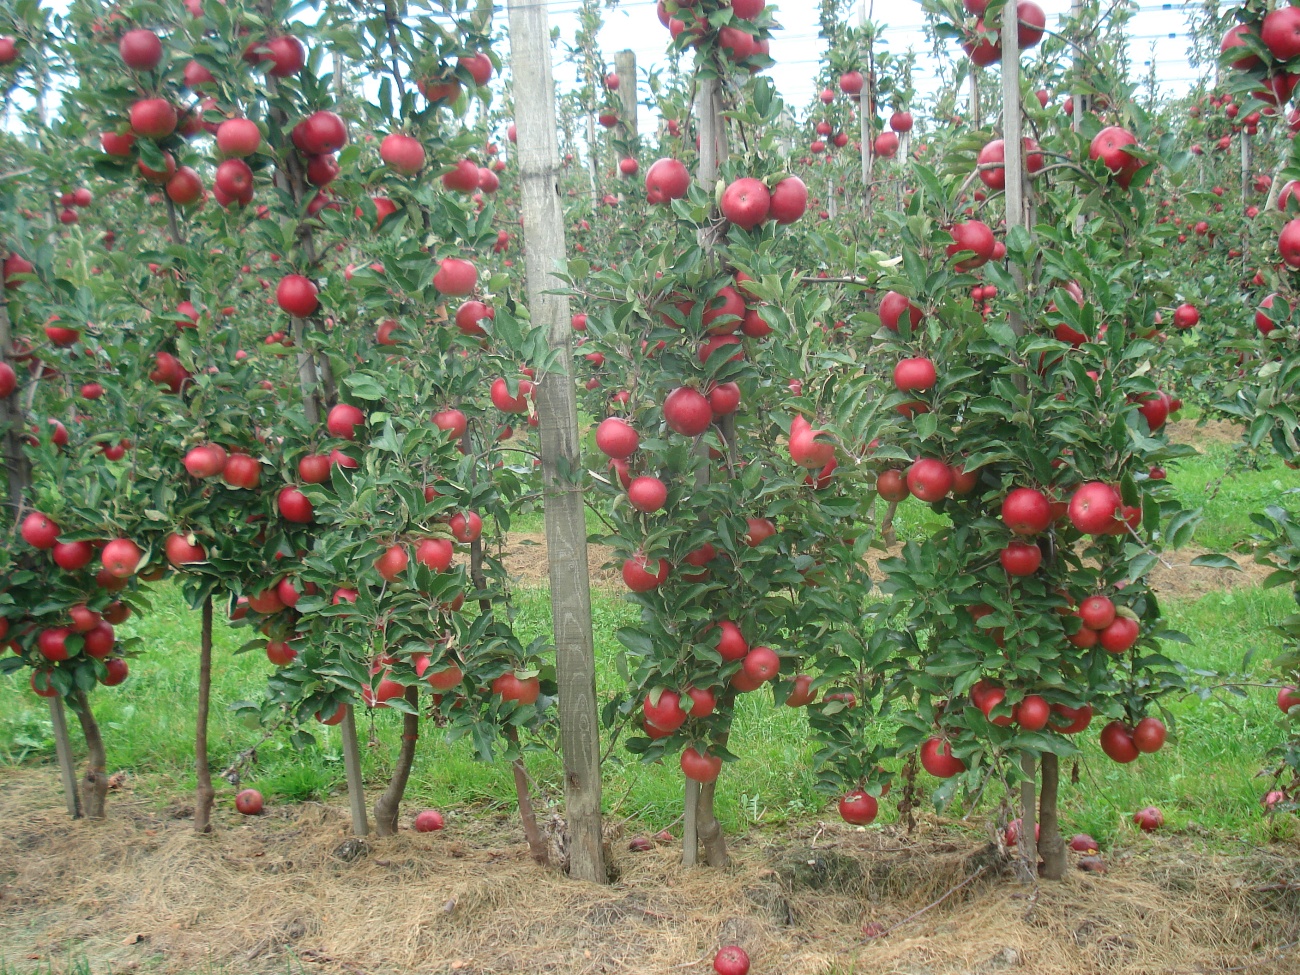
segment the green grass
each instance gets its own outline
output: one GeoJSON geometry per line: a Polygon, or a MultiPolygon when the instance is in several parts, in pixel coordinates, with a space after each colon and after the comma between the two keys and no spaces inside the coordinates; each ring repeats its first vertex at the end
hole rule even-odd
{"type": "MultiPolygon", "coordinates": [[[[1225,838],[1265,840],[1276,826],[1263,819],[1257,802],[1265,784],[1255,777],[1267,751],[1283,736],[1273,693],[1252,687],[1243,698],[1221,688],[1204,698],[1193,695],[1169,702],[1177,737],[1161,752],[1120,767],[1101,756],[1094,731],[1085,737],[1079,785],[1064,787],[1062,814],[1066,830],[1090,832],[1104,841],[1123,829],[1132,811],[1151,802],[1161,807],[1173,828],[1197,825],[1225,838]]],[[[123,631],[142,637],[149,652],[133,661],[130,681],[118,689],[100,689],[92,698],[106,737],[110,769],[131,772],[136,792],[163,806],[185,796],[194,786],[192,743],[196,688],[198,619],[173,587],[158,590],[153,613],[128,621],[123,631]]],[[[719,812],[728,830],[820,812],[826,801],[814,788],[813,751],[801,711],[772,706],[770,695],[744,695],[730,748],[741,758],[719,782],[719,812]]],[[[1192,636],[1192,646],[1171,645],[1168,652],[1191,668],[1260,682],[1272,676],[1267,664],[1281,646],[1267,627],[1292,611],[1290,592],[1244,589],[1165,605],[1172,624],[1192,636]]],[[[1247,536],[1249,512],[1261,509],[1300,480],[1275,462],[1259,470],[1237,469],[1235,447],[1213,444],[1169,472],[1184,502],[1206,509],[1197,544],[1223,548],[1247,536]]],[[[513,806],[513,783],[507,765],[475,762],[467,743],[448,745],[426,730],[407,793],[407,812],[425,805],[464,810],[513,806]]],[[[340,793],[343,777],[338,732],[317,726],[318,746],[298,753],[283,734],[264,743],[244,784],[259,787],[271,802],[323,799],[340,793]]],[[[235,655],[242,635],[217,623],[210,753],[217,771],[260,737],[260,729],[237,718],[228,705],[256,697],[269,668],[261,654],[235,655]]],[[[605,807],[655,830],[671,825],[680,814],[682,778],[676,766],[645,766],[617,746],[605,767],[605,807]]],[[[53,750],[46,706],[29,692],[24,675],[0,678],[0,765],[53,763],[53,750]]],[[[618,595],[593,593],[599,689],[605,695],[621,685],[615,669],[615,629],[636,622],[636,610],[618,595]]],[[[364,748],[366,778],[373,789],[385,779],[397,745],[399,717],[383,711],[358,717],[363,743],[374,726],[376,746],[364,748]]],[[[550,608],[546,591],[527,588],[516,593],[523,640],[549,632],[550,608]]],[[[529,768],[551,801],[562,795],[559,759],[551,753],[530,753],[529,768]]],[[[899,535],[913,538],[937,519],[926,506],[900,505],[899,535]]],[[[515,525],[517,531],[541,531],[541,517],[528,515],[515,525]]],[[[231,802],[234,789],[219,781],[219,802],[231,802]]],[[[882,819],[894,817],[894,803],[884,802],[882,819]]],[[[1001,797],[989,795],[986,810],[1001,797]]],[[[1212,686],[1221,679],[1197,678],[1212,686]]]]}
{"type": "MultiPolygon", "coordinates": [[[[1151,802],[1161,807],[1174,828],[1193,824],[1215,831],[1264,839],[1269,828],[1258,814],[1262,783],[1254,777],[1267,750],[1282,734],[1271,692],[1253,687],[1243,699],[1220,691],[1204,701],[1194,695],[1171,704],[1179,740],[1129,766],[1117,766],[1102,757],[1092,734],[1085,737],[1080,786],[1065,788],[1063,814],[1067,829],[1087,831],[1101,839],[1113,837],[1133,810],[1151,802]]],[[[99,690],[94,697],[97,715],[104,726],[111,770],[125,769],[133,775],[135,789],[163,806],[193,788],[192,744],[197,618],[185,608],[176,589],[161,589],[155,613],[132,624],[154,650],[132,662],[132,678],[120,688],[99,690]]],[[[826,800],[815,791],[811,748],[802,711],[772,706],[770,697],[757,694],[742,697],[732,749],[742,759],[721,778],[719,812],[729,831],[754,823],[769,824],[822,809],[826,800]]],[[[1265,626],[1291,611],[1286,591],[1241,590],[1168,606],[1172,624],[1193,636],[1194,645],[1169,648],[1191,667],[1264,679],[1278,643],[1265,626]]],[[[448,746],[427,732],[422,738],[407,796],[407,810],[426,805],[464,809],[513,804],[513,785],[507,765],[475,762],[464,742],[448,746]]],[[[343,779],[337,732],[317,727],[319,745],[299,754],[282,735],[263,744],[246,783],[262,790],[270,802],[322,799],[339,790],[343,779]]],[[[258,729],[244,725],[225,705],[255,695],[268,667],[259,654],[234,655],[237,633],[218,625],[214,671],[215,708],[210,740],[214,766],[219,769],[259,737],[258,729]]],[[[617,747],[605,771],[605,805],[654,829],[669,826],[680,813],[682,779],[676,767],[645,766],[617,747]]],[[[0,759],[7,763],[53,761],[45,707],[14,677],[0,680],[0,759]]],[[[594,603],[600,689],[607,693],[617,687],[612,631],[636,620],[633,606],[597,592],[594,603]]],[[[367,777],[373,787],[383,780],[398,739],[398,716],[380,711],[358,722],[364,742],[373,723],[379,745],[365,750],[367,777]]],[[[525,639],[549,626],[549,602],[544,590],[524,590],[518,595],[525,639]]],[[[560,796],[558,759],[546,752],[529,755],[530,769],[552,799],[560,796]]],[[[234,788],[219,782],[221,802],[232,801],[234,788]]],[[[885,802],[882,816],[893,817],[893,805],[885,802]]]]}
{"type": "Polygon", "coordinates": [[[1196,534],[1196,544],[1218,551],[1228,551],[1249,538],[1257,529],[1250,520],[1250,515],[1282,500],[1285,492],[1300,489],[1300,475],[1288,469],[1271,453],[1261,457],[1259,466],[1251,466],[1252,459],[1235,444],[1213,442],[1199,445],[1201,453],[1170,467],[1168,474],[1181,502],[1188,508],[1199,507],[1203,509],[1203,520],[1196,534]]]}

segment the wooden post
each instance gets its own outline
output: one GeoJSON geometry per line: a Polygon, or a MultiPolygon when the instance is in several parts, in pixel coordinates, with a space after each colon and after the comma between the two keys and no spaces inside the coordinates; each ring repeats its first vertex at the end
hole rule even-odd
{"type": "MultiPolygon", "coordinates": [[[[587,117],[588,150],[587,155],[591,197],[594,204],[598,203],[600,198],[599,189],[599,147],[597,129],[594,114],[589,111],[587,117]]],[[[518,129],[518,98],[516,98],[516,123],[518,129]]]]}
{"type": "MultiPolygon", "coordinates": [[[[726,839],[714,811],[717,783],[699,784],[688,781],[685,793],[685,822],[682,865],[696,866],[699,846],[704,848],[706,862],[711,866],[724,867],[729,863],[726,839]]],[[[701,186],[712,193],[721,166],[729,156],[729,143],[721,96],[721,81],[715,78],[700,79],[696,107],[701,143],[697,179],[701,186]]],[[[734,428],[725,422],[721,427],[723,436],[730,448],[734,441],[734,428]]],[[[700,232],[701,245],[712,255],[712,241],[706,232],[700,232]]],[[[697,483],[707,483],[710,468],[706,465],[697,472],[697,483]]],[[[719,704],[724,709],[734,706],[734,694],[729,694],[719,704]]],[[[702,441],[695,450],[706,451],[702,441]]]]}
{"type": "Polygon", "coordinates": [[[619,95],[621,103],[621,118],[629,137],[634,140],[638,137],[639,131],[636,59],[634,51],[629,49],[618,52],[615,57],[615,73],[619,80],[619,95]]]}
{"type": "Polygon", "coordinates": [[[566,263],[567,250],[558,178],[559,158],[547,8],[530,0],[509,0],[508,7],[524,220],[525,253],[529,306],[534,324],[547,329],[549,347],[559,352],[558,368],[541,376],[536,390],[542,450],[544,506],[559,699],[559,711],[569,838],[570,876],[587,881],[607,883],[602,841],[599,731],[581,459],[572,358],[571,312],[568,297],[553,292],[562,285],[553,274],[566,263]]]}
{"type": "MultiPolygon", "coordinates": [[[[1083,112],[1083,95],[1077,88],[1073,95],[1073,128],[1075,132],[1081,132],[1083,112]]],[[[1077,28],[1083,9],[1082,4],[1084,0],[1072,0],[1071,11],[1071,17],[1077,28]]],[[[1076,49],[1074,60],[1074,68],[1077,81],[1082,59],[1080,52],[1076,49]]],[[[1082,216],[1077,226],[1082,227],[1082,216]]]]}
{"type": "Polygon", "coordinates": [[[344,716],[338,727],[341,735],[344,766],[354,835],[364,837],[369,834],[369,826],[360,756],[360,749],[356,729],[354,711],[350,704],[344,705],[345,711],[344,716]]]}
{"type": "Polygon", "coordinates": [[[1067,860],[1065,851],[1066,845],[1060,833],[1057,798],[1059,791],[1059,758],[1055,753],[1045,752],[1041,758],[1041,779],[1039,821],[1041,825],[1041,838],[1038,844],[1038,851],[1043,860],[1043,878],[1058,881],[1064,878],[1067,860]]]}
{"type": "Polygon", "coordinates": [[[1281,176],[1287,165],[1289,153],[1283,153],[1272,175],[1272,180],[1263,210],[1270,211],[1275,207],[1279,198],[1282,184],[1281,176]]]}
{"type": "MultiPolygon", "coordinates": [[[[1014,228],[1025,228],[1025,169],[1020,86],[1017,3],[1007,3],[1004,9],[1002,31],[1002,80],[1006,226],[1009,235],[1014,228]]],[[[1018,268],[1012,267],[1013,275],[1019,274],[1018,268]]],[[[1018,279],[1018,284],[1023,288],[1023,281],[1018,279]]]]}
{"type": "Polygon", "coordinates": [[[57,695],[49,699],[52,727],[66,807],[70,817],[74,819],[82,819],[82,809],[77,784],[77,777],[71,747],[64,705],[61,697],[57,695]]]}
{"type": "Polygon", "coordinates": [[[202,607],[198,697],[195,742],[196,791],[195,814],[195,831],[200,834],[211,833],[211,815],[215,794],[212,783],[208,749],[208,737],[213,639],[213,600],[210,591],[204,598],[202,607]]]}
{"type": "Polygon", "coordinates": [[[1248,204],[1250,189],[1250,172],[1252,161],[1252,147],[1250,134],[1243,130],[1241,140],[1241,197],[1243,205],[1248,204]]]}
{"type": "MultiPolygon", "coordinates": [[[[1008,233],[1029,229],[1019,63],[1017,3],[1009,3],[1004,7],[1001,31],[1002,42],[1003,129],[1006,185],[1005,190],[1006,225],[1008,233]]],[[[1020,756],[1024,778],[1021,784],[1021,824],[1019,835],[1022,880],[1035,883],[1038,876],[1038,846],[1035,827],[1037,819],[1037,761],[1033,754],[1027,751],[1020,756]]],[[[1021,294],[1025,293],[1025,277],[1022,269],[1013,263],[1009,268],[1021,294]]],[[[1019,313],[1013,310],[1008,321],[1016,335],[1024,334],[1024,324],[1019,313]]],[[[1055,824],[1054,808],[1057,796],[1044,793],[1045,804],[1053,806],[1052,824],[1055,824]]]]}
{"type": "MultiPolygon", "coordinates": [[[[874,146],[871,120],[874,113],[874,75],[870,57],[868,57],[864,77],[864,87],[859,97],[860,137],[863,188],[863,213],[869,213],[871,209],[873,175],[874,167],[874,146]]],[[[868,0],[862,0],[859,10],[859,26],[865,28],[869,25],[868,0]]]]}
{"type": "MultiPolygon", "coordinates": [[[[968,121],[973,128],[979,128],[981,119],[980,98],[978,75],[978,67],[972,63],[970,68],[969,83],[968,121]]],[[[1006,49],[1004,44],[1004,64],[1006,49]]]]}

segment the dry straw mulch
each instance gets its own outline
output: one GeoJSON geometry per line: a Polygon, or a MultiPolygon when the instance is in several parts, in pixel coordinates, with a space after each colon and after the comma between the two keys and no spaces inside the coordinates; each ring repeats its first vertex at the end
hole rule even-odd
{"type": "Polygon", "coordinates": [[[1300,894],[1300,849],[1256,850],[1234,857],[1205,853],[1189,838],[1133,839],[1133,850],[1107,851],[1109,874],[1072,873],[1066,882],[1028,889],[1010,880],[996,850],[961,827],[929,823],[910,838],[894,827],[862,831],[813,823],[733,839],[734,868],[681,870],[676,846],[631,854],[620,841],[610,857],[619,876],[609,888],[576,883],[532,865],[513,820],[490,811],[452,815],[446,831],[349,844],[346,812],[320,804],[277,807],[250,821],[219,809],[215,836],[196,838],[188,823],[127,794],[114,795],[108,823],[69,823],[62,813],[52,770],[6,771],[0,800],[0,956],[17,970],[62,970],[76,956],[89,960],[94,974],[125,972],[466,973],[473,975],[709,973],[712,953],[722,944],[741,943],[754,957],[753,975],[869,972],[873,975],[986,975],[1002,971],[1050,975],[1176,975],[1236,971],[1265,975],[1300,972],[1300,894]],[[977,877],[930,910],[910,918],[972,875],[977,877]],[[882,938],[866,939],[863,925],[892,930],[882,938]]]}

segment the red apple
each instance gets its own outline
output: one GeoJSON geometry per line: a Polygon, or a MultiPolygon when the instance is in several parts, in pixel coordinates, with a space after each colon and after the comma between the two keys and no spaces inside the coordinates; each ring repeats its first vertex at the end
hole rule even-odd
{"type": "Polygon", "coordinates": [[[1139,753],[1133,741],[1131,732],[1123,722],[1116,720],[1108,723],[1103,729],[1100,736],[1100,742],[1103,752],[1114,761],[1121,764],[1130,763],[1138,758],[1139,753]]]}
{"type": "Polygon", "coordinates": [[[716,975],[748,975],[750,968],[750,960],[748,955],[741,947],[733,945],[719,949],[714,958],[713,967],[716,975]]]}
{"type": "Polygon", "coordinates": [[[693,747],[688,747],[681,752],[680,761],[681,769],[687,778],[702,783],[708,783],[716,781],[720,773],[722,762],[721,757],[712,755],[707,752],[701,753],[693,747]]]}
{"type": "Polygon", "coordinates": [[[838,811],[845,822],[854,825],[869,825],[876,817],[878,813],[878,803],[876,799],[862,790],[856,790],[841,797],[838,802],[838,811]]]}
{"type": "Polygon", "coordinates": [[[245,789],[238,793],[235,800],[236,811],[247,816],[260,814],[263,809],[263,797],[257,790],[245,789]]]}
{"type": "Polygon", "coordinates": [[[938,778],[949,778],[966,770],[965,764],[953,755],[951,745],[948,741],[932,736],[922,744],[920,752],[921,763],[927,772],[938,778]]]}
{"type": "Polygon", "coordinates": [[[1021,487],[1011,491],[1003,501],[1001,512],[1002,518],[1013,533],[1021,535],[1036,535],[1046,530],[1052,519],[1051,507],[1045,495],[1033,488],[1021,487]]]}
{"type": "Polygon", "coordinates": [[[403,175],[411,176],[417,173],[423,168],[426,156],[425,149],[418,139],[402,133],[389,133],[380,143],[379,152],[381,160],[390,168],[403,175]]]}
{"type": "Polygon", "coordinates": [[[730,222],[746,230],[751,230],[767,218],[770,208],[771,199],[769,190],[760,180],[750,177],[743,177],[731,183],[723,192],[720,208],[724,217],[730,222]]]}
{"type": "Polygon", "coordinates": [[[152,71],[162,62],[163,48],[160,38],[152,31],[145,29],[134,29],[124,33],[118,43],[119,52],[124,63],[130,68],[137,71],[152,71]]]}
{"type": "Polygon", "coordinates": [[[429,809],[421,811],[414,819],[414,829],[419,832],[430,832],[442,830],[444,826],[444,820],[442,815],[438,810],[429,809]]]}
{"type": "Polygon", "coordinates": [[[1164,825],[1164,818],[1160,810],[1153,806],[1148,806],[1135,813],[1132,820],[1143,832],[1152,832],[1164,825]]]}

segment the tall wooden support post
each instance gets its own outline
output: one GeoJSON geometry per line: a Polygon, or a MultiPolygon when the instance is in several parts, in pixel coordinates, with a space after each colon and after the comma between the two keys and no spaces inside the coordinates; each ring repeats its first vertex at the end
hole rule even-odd
{"type": "MultiPolygon", "coordinates": [[[[1083,96],[1077,83],[1082,60],[1081,54],[1076,47],[1074,63],[1076,86],[1072,95],[1073,101],[1073,128],[1076,133],[1082,131],[1083,105],[1083,96]]],[[[1077,30],[1079,25],[1083,9],[1083,0],[1072,0],[1071,9],[1072,22],[1077,30]]],[[[1082,227],[1082,216],[1077,224],[1082,227]]]]}
{"type": "MultiPolygon", "coordinates": [[[[599,151],[598,132],[594,114],[589,112],[587,116],[587,135],[588,147],[587,156],[591,198],[594,204],[599,202],[600,197],[599,190],[599,151]]],[[[519,115],[518,104],[516,100],[516,119],[519,115]]]]}
{"type": "Polygon", "coordinates": [[[634,51],[629,49],[618,52],[615,56],[615,73],[619,80],[619,95],[621,103],[620,117],[629,138],[635,140],[639,134],[636,57],[634,51]]]}
{"type": "Polygon", "coordinates": [[[195,743],[196,792],[195,805],[195,831],[200,834],[211,832],[211,815],[215,794],[212,783],[208,747],[208,738],[213,640],[213,598],[210,592],[205,597],[202,605],[199,677],[195,743]]]}
{"type": "MultiPolygon", "coordinates": [[[[864,74],[864,85],[859,97],[860,139],[863,189],[863,212],[869,214],[871,207],[873,175],[875,160],[873,135],[871,121],[874,114],[874,74],[872,68],[870,56],[864,74]]],[[[859,10],[859,25],[865,28],[869,21],[867,5],[870,0],[862,0],[859,10]]]]}
{"type": "MultiPolygon", "coordinates": [[[[1002,78],[1004,151],[1005,155],[1005,200],[1007,233],[1026,226],[1025,200],[1025,172],[1019,62],[1017,5],[1009,2],[1004,9],[1002,33],[1003,39],[1002,78]]],[[[1023,328],[1023,323],[1018,322],[1018,316],[1013,311],[1013,325],[1019,335],[1023,328]]],[[[1023,289],[1024,281],[1020,280],[1021,270],[1013,265],[1012,274],[1017,277],[1017,283],[1023,289]]]]}
{"type": "Polygon", "coordinates": [[[1252,141],[1249,132],[1243,130],[1241,138],[1241,197],[1243,205],[1249,203],[1250,183],[1250,172],[1252,164],[1252,141]]]}
{"type": "Polygon", "coordinates": [[[547,329],[549,347],[559,353],[557,367],[539,378],[537,397],[542,449],[544,506],[557,674],[571,877],[593,882],[607,883],[602,840],[599,729],[580,447],[572,357],[571,315],[568,297],[552,293],[561,286],[554,273],[566,261],[566,243],[558,177],[559,159],[547,8],[531,0],[509,0],[508,8],[524,222],[527,283],[532,322],[547,329]]]}
{"type": "Polygon", "coordinates": [[[345,705],[344,717],[338,726],[341,736],[345,775],[352,821],[352,830],[354,835],[364,837],[369,834],[369,824],[360,754],[360,749],[356,727],[354,709],[349,705],[345,705]]]}
{"type": "MultiPolygon", "coordinates": [[[[685,787],[682,865],[688,867],[697,865],[699,847],[703,848],[706,862],[711,866],[719,867],[728,866],[729,860],[725,835],[715,814],[716,782],[701,784],[688,779],[685,787]]],[[[697,116],[701,148],[697,176],[698,183],[711,193],[718,179],[720,167],[729,156],[729,142],[722,102],[721,83],[718,78],[700,79],[695,111],[697,116]]],[[[724,425],[721,430],[729,444],[734,440],[734,428],[724,425]]],[[[701,233],[701,242],[706,250],[711,250],[711,243],[706,233],[701,233]]],[[[729,708],[734,702],[734,694],[728,694],[720,704],[729,708]]],[[[709,472],[706,466],[696,476],[707,482],[709,472]]]]}
{"type": "Polygon", "coordinates": [[[696,107],[698,119],[700,140],[700,156],[697,178],[701,185],[711,191],[718,178],[718,171],[729,155],[728,138],[722,113],[721,86],[719,79],[700,79],[696,107]]]}
{"type": "Polygon", "coordinates": [[[82,818],[82,810],[66,717],[66,711],[61,697],[57,695],[49,699],[53,735],[55,740],[56,755],[59,766],[61,782],[65,797],[65,803],[69,816],[74,819],[82,818]]]}
{"type": "MultiPolygon", "coordinates": [[[[969,77],[968,114],[970,123],[973,128],[979,128],[981,123],[981,113],[978,68],[972,64],[969,77]]],[[[1007,49],[1004,44],[1003,50],[1007,49]]]]}
{"type": "MultiPolygon", "coordinates": [[[[1025,201],[1025,171],[1019,62],[1017,3],[1008,3],[1004,9],[1001,30],[1003,42],[1002,69],[1003,129],[1005,152],[1005,219],[1008,235],[1027,228],[1025,201]]],[[[1026,751],[1021,761],[1024,778],[1021,788],[1021,824],[1019,842],[1022,878],[1028,882],[1037,878],[1038,855],[1035,834],[1036,808],[1036,758],[1026,751]]],[[[1025,282],[1022,269],[1013,263],[1010,269],[1020,293],[1024,294],[1025,282]]],[[[1012,311],[1009,324],[1018,336],[1024,333],[1024,323],[1018,312],[1012,311]]]]}

